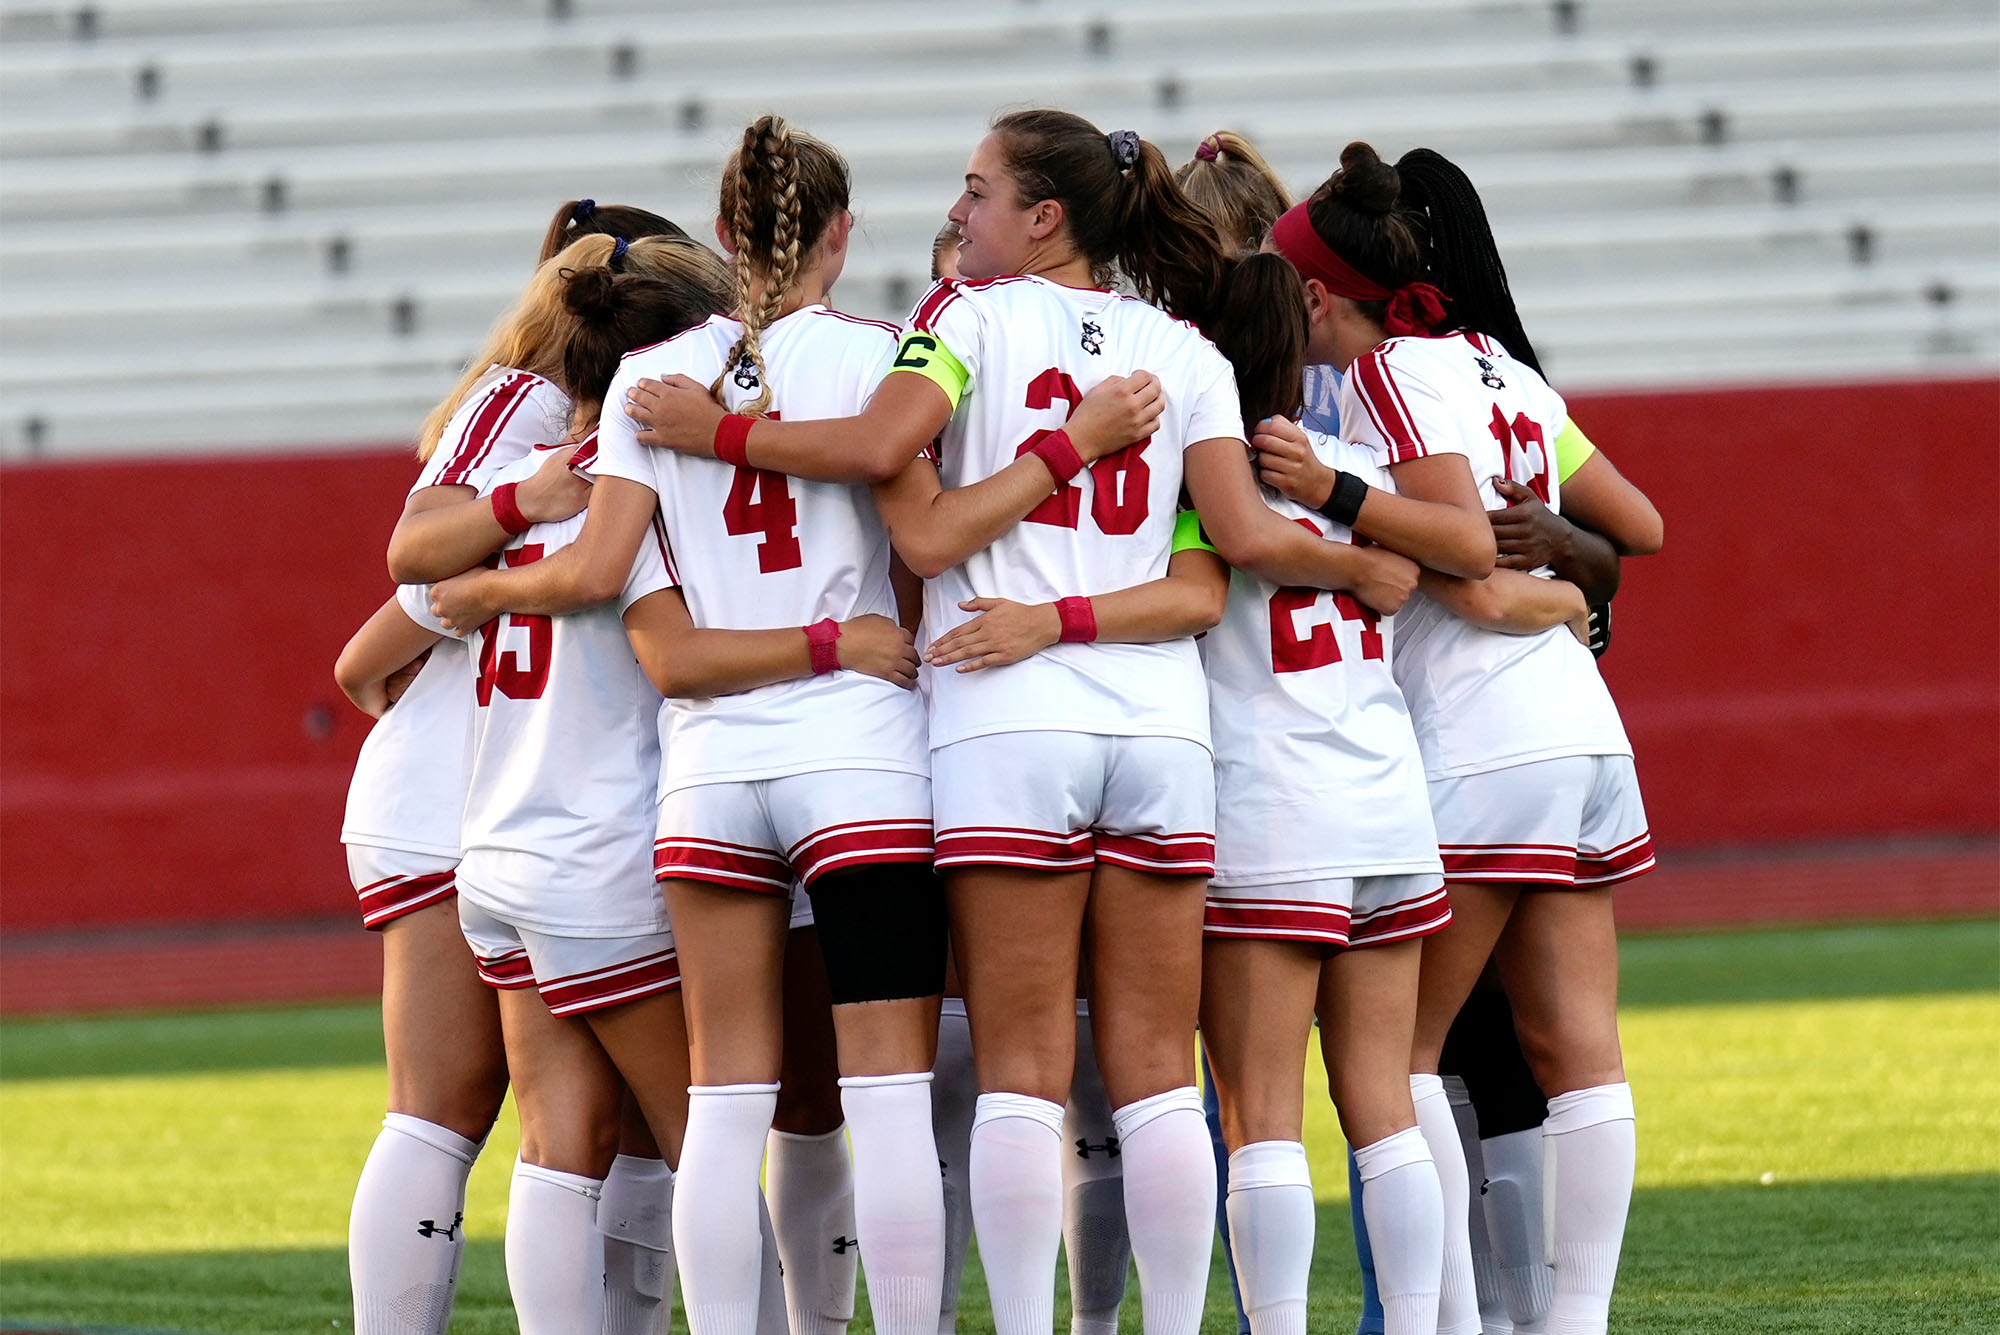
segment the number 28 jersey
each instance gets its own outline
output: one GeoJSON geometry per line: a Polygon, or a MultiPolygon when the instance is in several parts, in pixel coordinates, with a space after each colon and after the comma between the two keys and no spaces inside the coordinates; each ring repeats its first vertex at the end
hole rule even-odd
{"type": "MultiPolygon", "coordinates": [[[[656,493],[677,580],[696,626],[750,630],[796,627],[873,613],[896,620],[890,542],[867,487],[805,480],[640,445],[631,419],[614,410],[601,421],[595,474],[635,481],[656,493]]],[[[859,671],[838,671],[718,697],[668,700],[662,713],[666,761],[661,793],[703,783],[762,779],[833,769],[869,769],[929,775],[923,703],[915,693],[859,671]]],[[[765,329],[759,342],[774,393],[770,415],[782,421],[858,416],[888,367],[897,338],[893,327],[812,305],[785,316],[765,329]]],[[[666,342],[627,354],[605,400],[615,406],[638,380],[680,374],[707,385],[717,379],[743,329],[739,321],[718,316],[666,342]]],[[[754,365],[730,367],[724,388],[730,405],[741,405],[758,393],[754,365]]]]}
{"type": "MultiPolygon", "coordinates": [[[[1429,778],[1455,777],[1561,756],[1631,753],[1619,716],[1589,651],[1561,625],[1535,635],[1510,635],[1474,626],[1418,592],[1401,612],[1394,671],[1408,701],[1429,778]]],[[[1513,359],[1498,342],[1477,334],[1453,334],[1437,338],[1393,337],[1353,362],[1343,384],[1340,416],[1345,436],[1368,447],[1386,465],[1446,452],[1465,456],[1484,505],[1491,509],[1509,505],[1494,483],[1502,475],[1532,490],[1552,509],[1559,510],[1560,487],[1554,447],[1568,419],[1563,399],[1531,368],[1513,359]]]]}
{"type": "MultiPolygon", "coordinates": [[[[1110,376],[1150,370],[1162,381],[1166,409],[1155,436],[1094,462],[989,546],[925,585],[925,632],[932,640],[975,615],[958,607],[963,600],[989,596],[1030,604],[1124,590],[1164,576],[1171,553],[1187,446],[1211,438],[1244,439],[1234,370],[1196,329],[1137,299],[1099,290],[1069,288],[1034,275],[940,283],[917,305],[903,356],[920,358],[927,338],[962,366],[964,389],[939,443],[943,485],[963,487],[995,475],[1065,422],[1085,393],[1110,376]]],[[[1016,664],[965,674],[927,669],[933,748],[996,732],[1040,730],[1179,737],[1209,745],[1206,687],[1192,637],[1152,644],[1058,643],[1016,664]]]]}
{"type": "MultiPolygon", "coordinates": [[[[1381,617],[1345,592],[1282,587],[1236,569],[1222,622],[1201,641],[1210,685],[1218,799],[1216,885],[1263,885],[1322,878],[1412,874],[1442,869],[1423,768],[1408,708],[1391,669],[1398,617],[1381,617]]],[[[1389,491],[1394,484],[1362,447],[1312,433],[1312,445],[1323,462],[1389,491]]],[[[1263,499],[1279,514],[1336,542],[1354,541],[1348,529],[1266,488],[1263,499]]]]}

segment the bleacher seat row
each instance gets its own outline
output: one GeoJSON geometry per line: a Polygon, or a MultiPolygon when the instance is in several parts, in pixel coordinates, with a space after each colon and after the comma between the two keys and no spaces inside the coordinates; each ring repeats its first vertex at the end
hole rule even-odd
{"type": "Polygon", "coordinates": [[[923,288],[929,241],[955,194],[965,155],[996,108],[1044,101],[1142,132],[1178,157],[1215,127],[1244,129],[1300,192],[1324,178],[1347,140],[1366,137],[1388,156],[1422,142],[1461,159],[1484,192],[1530,330],[1559,386],[1579,388],[1990,372],[2000,359],[2000,23],[1990,0],[1427,0],[1107,0],[1088,6],[1013,0],[925,17],[897,3],[763,3],[752,35],[737,4],[640,0],[0,0],[0,454],[9,459],[232,448],[374,445],[404,439],[521,283],[553,204],[579,195],[644,204],[701,230],[710,216],[717,163],[749,116],[778,108],[845,150],[854,166],[860,241],[838,295],[854,311],[896,318],[923,288]]]}

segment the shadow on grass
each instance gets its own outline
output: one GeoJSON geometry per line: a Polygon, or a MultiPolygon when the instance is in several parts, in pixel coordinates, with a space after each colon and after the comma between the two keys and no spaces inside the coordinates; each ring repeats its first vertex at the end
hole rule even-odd
{"type": "MultiPolygon", "coordinates": [[[[1634,1203],[1612,1324],[1623,1335],[1730,1335],[1752,1329],[1764,1332],[1905,1331],[1988,1333],[1999,1319],[2000,1176],[1959,1177],[1647,1190],[1634,1203]]],[[[343,1253],[332,1249],[100,1257],[0,1264],[0,1330],[168,1329],[185,1332],[331,1333],[350,1329],[343,1253]]],[[[1344,1335],[1354,1327],[1358,1290],[1344,1200],[1321,1203],[1310,1328],[1314,1335],[1344,1335]]],[[[498,1239],[480,1239],[468,1249],[452,1330],[459,1335],[498,1335],[513,1331],[498,1239]]],[[[976,1263],[968,1272],[959,1330],[993,1329],[976,1263]]],[[[1204,1335],[1223,1335],[1234,1328],[1218,1254],[1204,1335]]],[[[1138,1331],[1137,1293],[1129,1293],[1123,1329],[1138,1331]]],[[[1067,1329],[1066,1298],[1057,1304],[1058,1329],[1067,1329]]],[[[864,1301],[852,1331],[867,1333],[864,1301]]]]}

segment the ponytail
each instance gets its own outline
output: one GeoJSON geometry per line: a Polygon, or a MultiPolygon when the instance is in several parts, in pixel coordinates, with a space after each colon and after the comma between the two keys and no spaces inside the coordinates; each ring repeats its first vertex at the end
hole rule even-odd
{"type": "Polygon", "coordinates": [[[1237,256],[1257,250],[1276,219],[1291,205],[1290,194],[1264,157],[1245,136],[1225,129],[1205,137],[1197,147],[1195,157],[1175,170],[1175,179],[1192,202],[1204,209],[1215,223],[1225,248],[1237,256]]]}
{"type": "Polygon", "coordinates": [[[1298,417],[1304,397],[1303,380],[1310,330],[1304,289],[1297,271],[1283,256],[1255,251],[1230,263],[1216,314],[1204,331],[1234,367],[1247,439],[1259,422],[1271,416],[1298,417]]]}
{"type": "Polygon", "coordinates": [[[544,234],[539,262],[550,259],[572,242],[586,236],[608,235],[632,241],[651,236],[686,238],[687,233],[672,221],[643,209],[624,205],[599,205],[592,199],[567,200],[557,208],[544,234]]]}
{"type": "Polygon", "coordinates": [[[1454,323],[1499,340],[1513,358],[1541,373],[1538,357],[1523,328],[1481,200],[1465,172],[1443,156],[1425,147],[1403,154],[1394,167],[1401,180],[1401,201],[1416,216],[1430,279],[1449,296],[1454,323]]]}
{"type": "Polygon", "coordinates": [[[1230,265],[1214,221],[1182,191],[1162,152],[1152,143],[1139,141],[1137,159],[1123,175],[1114,210],[1118,263],[1142,296],[1176,316],[1206,329],[1218,312],[1230,265]]]}
{"type": "Polygon", "coordinates": [[[620,271],[609,265],[563,270],[565,306],[575,323],[562,355],[563,380],[574,402],[573,435],[597,424],[604,396],[624,354],[634,348],[663,341],[731,308],[734,290],[725,266],[713,252],[691,240],[655,237],[632,245],[620,271]]]}

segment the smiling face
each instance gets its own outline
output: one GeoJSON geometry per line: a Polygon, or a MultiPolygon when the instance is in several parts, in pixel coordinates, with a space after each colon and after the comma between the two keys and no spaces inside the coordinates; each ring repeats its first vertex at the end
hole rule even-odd
{"type": "Polygon", "coordinates": [[[1061,205],[1053,200],[1024,201],[1007,166],[1000,135],[991,132],[980,141],[966,166],[965,189],[947,216],[959,229],[963,239],[956,256],[958,271],[963,277],[974,280],[1024,272],[1030,260],[1061,224],[1061,205]]]}

